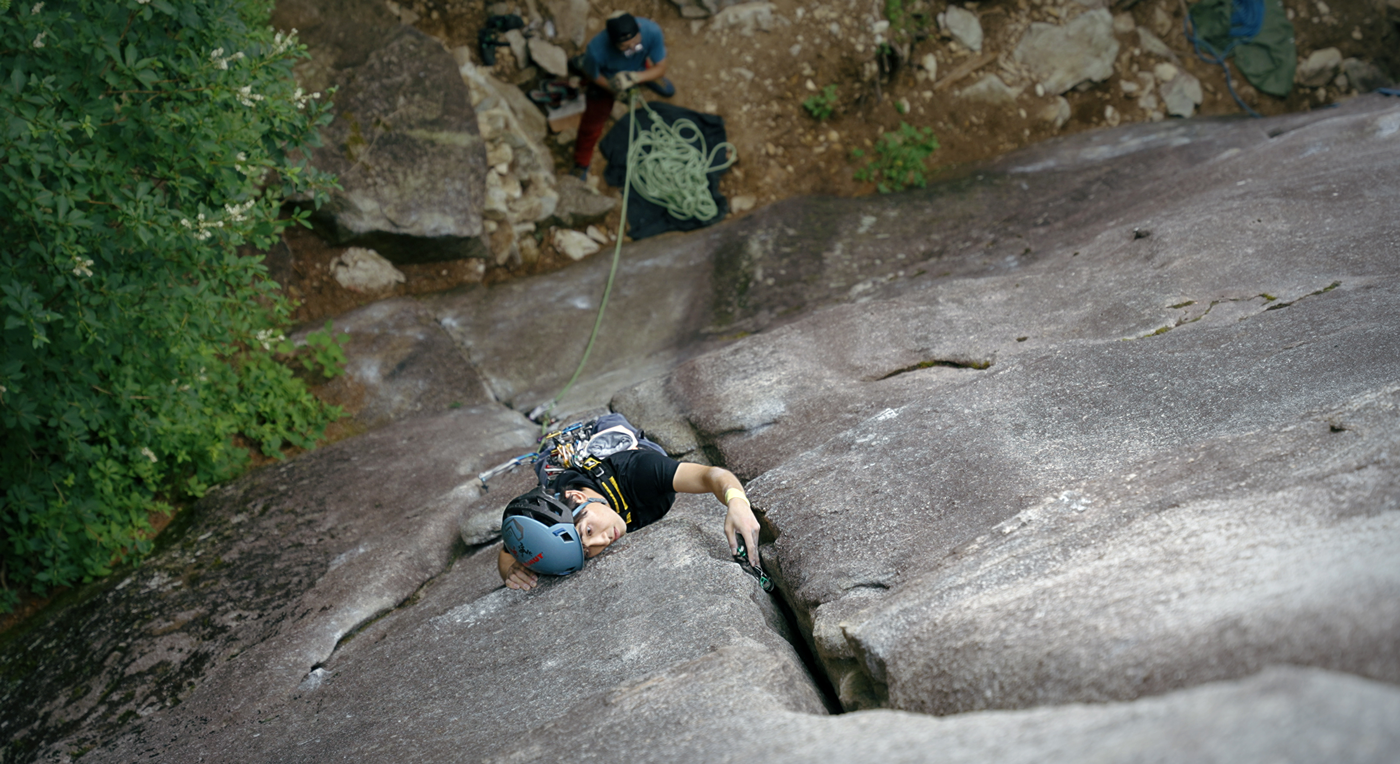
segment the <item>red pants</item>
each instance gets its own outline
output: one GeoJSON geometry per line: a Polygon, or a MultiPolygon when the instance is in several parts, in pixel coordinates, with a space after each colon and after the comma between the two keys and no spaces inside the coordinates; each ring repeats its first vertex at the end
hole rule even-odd
{"type": "MultiPolygon", "coordinates": [[[[604,127],[611,113],[615,100],[611,92],[590,82],[586,89],[586,107],[579,126],[575,144],[574,160],[576,166],[586,167],[590,165],[593,152],[602,135],[604,127]]],[[[648,58],[644,63],[646,69],[653,68],[653,62],[648,58]]]]}
{"type": "Polygon", "coordinates": [[[586,88],[586,107],[579,126],[575,144],[574,159],[576,166],[586,167],[590,165],[594,149],[602,136],[605,125],[610,116],[615,100],[611,92],[591,84],[586,88]]]}

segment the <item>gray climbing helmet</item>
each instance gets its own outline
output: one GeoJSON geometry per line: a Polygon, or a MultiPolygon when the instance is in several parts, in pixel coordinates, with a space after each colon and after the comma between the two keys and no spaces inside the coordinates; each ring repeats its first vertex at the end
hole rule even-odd
{"type": "Polygon", "coordinates": [[[537,573],[566,576],[583,568],[585,559],[584,549],[573,522],[575,511],[570,509],[564,502],[538,487],[512,500],[503,513],[501,533],[506,551],[524,566],[537,573]]]}

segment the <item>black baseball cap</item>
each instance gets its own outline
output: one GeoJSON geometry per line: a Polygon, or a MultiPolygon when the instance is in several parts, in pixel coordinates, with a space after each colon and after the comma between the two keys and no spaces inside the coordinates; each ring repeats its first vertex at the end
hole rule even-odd
{"type": "Polygon", "coordinates": [[[638,34],[640,29],[635,17],[625,13],[607,20],[607,30],[610,42],[615,45],[625,41],[638,34]]]}

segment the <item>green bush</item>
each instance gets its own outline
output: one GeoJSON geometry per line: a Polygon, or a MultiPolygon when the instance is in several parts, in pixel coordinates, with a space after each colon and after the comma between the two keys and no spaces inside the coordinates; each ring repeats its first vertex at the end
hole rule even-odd
{"type": "MultiPolygon", "coordinates": [[[[875,181],[879,193],[888,193],[905,189],[910,186],[925,187],[927,180],[924,174],[926,170],[925,160],[940,146],[930,127],[916,128],[902,121],[898,130],[882,134],[874,146],[874,155],[853,176],[860,181],[875,181]]],[[[852,159],[863,159],[866,155],[864,151],[857,149],[851,152],[852,159]]]]}
{"type": "Polygon", "coordinates": [[[295,87],[290,66],[305,50],[268,27],[269,0],[72,0],[16,5],[0,0],[0,173],[0,338],[0,612],[12,606],[22,586],[38,592],[108,574],[115,563],[150,550],[148,518],[234,474],[248,461],[233,439],[240,435],[274,456],[286,445],[310,447],[340,411],[320,404],[271,352],[290,349],[281,336],[292,307],[279,297],[259,257],[240,253],[239,246],[267,249],[288,220],[277,220],[283,198],[294,192],[321,198],[334,181],[313,171],[302,158],[329,117],[325,104],[295,87]]]}
{"type": "Polygon", "coordinates": [[[817,94],[806,99],[802,105],[817,121],[824,121],[833,114],[838,97],[836,84],[828,84],[817,94]]]}

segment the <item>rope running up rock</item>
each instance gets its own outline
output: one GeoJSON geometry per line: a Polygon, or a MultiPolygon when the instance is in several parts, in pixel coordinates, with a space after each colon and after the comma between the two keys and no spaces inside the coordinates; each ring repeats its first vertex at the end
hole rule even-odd
{"type": "Polygon", "coordinates": [[[710,220],[718,214],[718,207],[709,191],[708,173],[725,170],[737,160],[737,149],[729,142],[719,143],[707,155],[704,149],[705,143],[698,127],[692,120],[680,119],[669,125],[641,99],[634,88],[629,94],[632,117],[629,123],[629,145],[620,221],[610,270],[598,312],[581,360],[567,384],[556,396],[530,413],[530,418],[540,422],[542,435],[547,430],[556,404],[572,388],[585,366],[597,338],[616,274],[626,222],[629,192],[634,187],[642,197],[665,208],[678,219],[710,220]],[[635,122],[638,103],[650,115],[653,126],[639,131],[635,122]],[[719,150],[731,150],[723,164],[711,167],[719,150]]]}

